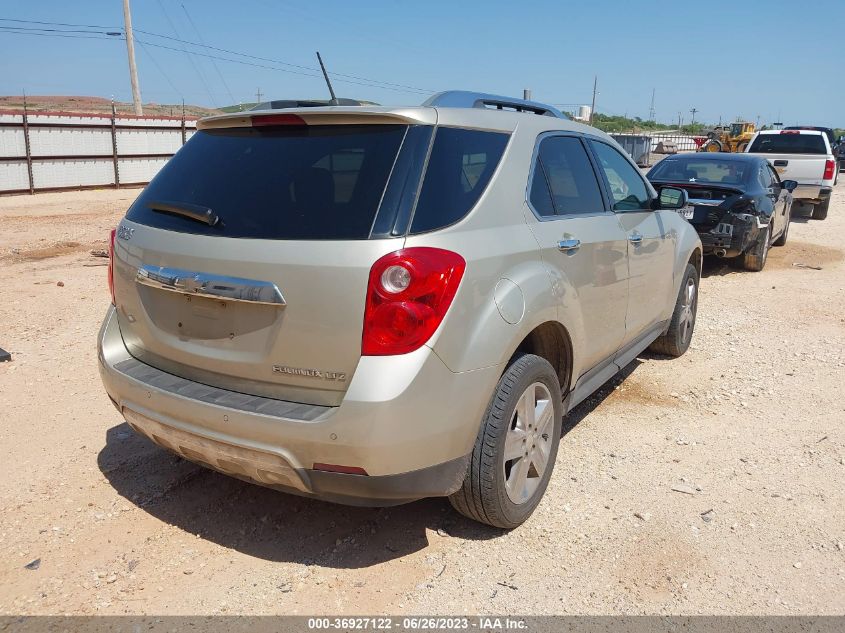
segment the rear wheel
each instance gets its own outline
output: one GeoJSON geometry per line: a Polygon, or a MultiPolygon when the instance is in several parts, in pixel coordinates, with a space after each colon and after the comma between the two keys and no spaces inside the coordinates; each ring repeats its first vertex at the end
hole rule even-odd
{"type": "Polygon", "coordinates": [[[483,419],[462,488],[449,497],[454,508],[464,516],[495,527],[511,529],[518,526],[530,516],[539,503],[547,487],[555,461],[560,438],[563,413],[561,391],[557,374],[548,361],[536,355],[526,354],[519,357],[510,365],[501,378],[483,419]]]}
{"type": "Polygon", "coordinates": [[[697,269],[691,264],[687,264],[686,269],[669,327],[666,332],[654,341],[649,348],[653,352],[674,357],[678,357],[685,353],[689,347],[694,329],[697,312],[698,288],[700,277],[697,269]]]}
{"type": "Polygon", "coordinates": [[[748,142],[742,142],[738,144],[736,151],[738,153],[743,153],[745,152],[748,145],[748,142]]]}
{"type": "Polygon", "coordinates": [[[766,263],[771,239],[771,222],[760,235],[756,244],[750,249],[742,255],[742,263],[745,270],[756,272],[762,271],[766,263]]]}
{"type": "Polygon", "coordinates": [[[827,216],[830,203],[830,198],[828,198],[822,202],[815,205],[812,212],[812,218],[818,220],[824,220],[827,216]]]}

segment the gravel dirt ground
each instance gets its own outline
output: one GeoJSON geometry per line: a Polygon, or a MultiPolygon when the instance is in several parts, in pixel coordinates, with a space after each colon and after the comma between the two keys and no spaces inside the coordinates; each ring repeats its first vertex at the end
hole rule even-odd
{"type": "Polygon", "coordinates": [[[105,261],[88,253],[105,247],[108,228],[114,227],[138,190],[76,192],[0,198],[0,346],[12,352],[13,361],[0,364],[0,614],[341,614],[410,613],[629,614],[845,614],[845,399],[845,184],[838,186],[827,221],[795,217],[787,246],[774,249],[763,273],[744,273],[712,261],[706,266],[693,348],[677,361],[645,355],[568,417],[552,483],[537,513],[522,527],[507,533],[479,526],[456,515],[445,500],[433,499],[391,509],[350,508],[289,496],[219,475],[172,456],[131,432],[108,401],[97,374],[95,337],[108,302],[105,261]]]}

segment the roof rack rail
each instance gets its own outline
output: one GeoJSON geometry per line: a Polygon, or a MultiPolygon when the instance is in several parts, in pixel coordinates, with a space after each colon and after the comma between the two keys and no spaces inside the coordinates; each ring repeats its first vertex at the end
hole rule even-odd
{"type": "Polygon", "coordinates": [[[465,91],[454,90],[437,93],[424,102],[422,106],[432,106],[462,108],[479,108],[505,110],[505,109],[542,115],[565,119],[569,119],[569,117],[552,106],[538,102],[498,95],[465,91]]]}

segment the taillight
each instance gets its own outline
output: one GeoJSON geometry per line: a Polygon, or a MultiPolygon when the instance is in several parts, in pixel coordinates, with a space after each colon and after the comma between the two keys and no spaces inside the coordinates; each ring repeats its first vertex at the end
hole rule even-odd
{"type": "Polygon", "coordinates": [[[115,228],[110,231],[108,254],[108,266],[107,270],[108,278],[108,285],[112,304],[116,305],[114,286],[114,247],[116,232],[115,228]]]}
{"type": "Polygon", "coordinates": [[[365,311],[362,344],[362,355],[394,355],[412,352],[422,346],[439,327],[456,293],[466,266],[464,258],[451,251],[427,247],[412,247],[388,254],[376,261],[370,272],[365,311]]]}
{"type": "Polygon", "coordinates": [[[835,160],[826,160],[825,165],[823,180],[830,180],[834,178],[835,172],[835,160]]]}
{"type": "Polygon", "coordinates": [[[285,126],[305,126],[307,122],[299,116],[294,114],[273,114],[271,115],[252,116],[251,121],[252,127],[285,126]]]}

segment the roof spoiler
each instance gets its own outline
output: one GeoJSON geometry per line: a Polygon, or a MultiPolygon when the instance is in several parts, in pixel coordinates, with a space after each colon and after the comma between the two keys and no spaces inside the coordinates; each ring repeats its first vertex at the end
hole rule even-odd
{"type": "Polygon", "coordinates": [[[444,91],[434,95],[421,104],[425,106],[457,108],[477,108],[515,111],[520,112],[525,112],[569,120],[568,116],[552,106],[538,102],[498,95],[465,91],[444,91]]]}

